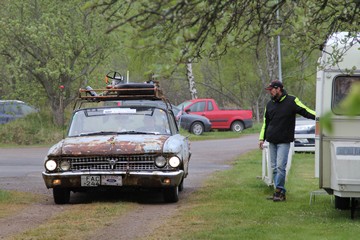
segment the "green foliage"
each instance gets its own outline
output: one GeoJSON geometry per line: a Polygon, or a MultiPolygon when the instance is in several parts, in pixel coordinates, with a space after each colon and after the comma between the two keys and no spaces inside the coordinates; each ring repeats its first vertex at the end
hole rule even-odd
{"type": "Polygon", "coordinates": [[[142,82],[153,75],[160,81],[172,103],[178,103],[190,98],[185,73],[185,61],[192,58],[196,85],[200,97],[213,97],[224,105],[250,108],[260,113],[266,97],[263,89],[264,85],[276,76],[276,56],[271,56],[267,42],[272,41],[274,36],[280,34],[282,42],[283,77],[287,90],[301,98],[310,107],[314,106],[315,65],[318,52],[312,53],[321,46],[329,33],[341,29],[356,32],[359,28],[357,10],[358,6],[356,1],[348,1],[342,5],[334,1],[268,1],[261,4],[257,1],[249,1],[245,4],[241,1],[165,1],[161,0],[123,1],[87,1],[81,0],[71,1],[37,0],[25,1],[15,4],[10,0],[2,1],[0,24],[0,52],[5,63],[2,67],[3,80],[0,84],[0,93],[3,98],[14,98],[24,100],[38,106],[49,101],[57,124],[62,115],[60,99],[63,95],[63,105],[67,106],[75,98],[78,88],[88,85],[98,88],[104,87],[104,77],[107,72],[115,70],[125,75],[129,70],[131,81],[142,82]],[[60,85],[66,86],[61,94],[59,90],[60,85]]]}
{"type": "Polygon", "coordinates": [[[53,124],[52,119],[52,115],[50,111],[41,111],[40,113],[36,113],[30,114],[23,118],[12,121],[6,124],[2,124],[0,128],[0,141],[2,145],[37,145],[39,144],[44,145],[48,145],[56,142],[62,139],[64,133],[62,129],[53,124]]]}
{"type": "MultiPolygon", "coordinates": [[[[35,95],[46,95],[52,109],[55,122],[59,125],[63,109],[75,98],[77,89],[85,83],[87,77],[105,56],[109,50],[110,40],[108,35],[103,34],[104,19],[91,14],[87,11],[81,10],[81,6],[84,4],[84,0],[68,1],[43,0],[39,1],[32,0],[14,4],[8,0],[2,4],[0,23],[0,52],[7,62],[6,68],[8,73],[12,73],[13,82],[16,88],[27,89],[20,83],[26,81],[36,81],[38,86],[43,88],[31,88],[35,95]],[[58,90],[61,85],[65,87],[63,93],[58,90]]],[[[10,91],[13,89],[4,89],[10,91]]]]}
{"type": "MultiPolygon", "coordinates": [[[[340,104],[339,104],[337,112],[340,112],[345,115],[352,117],[360,115],[360,83],[354,83],[352,87],[350,92],[340,104]]],[[[332,118],[334,116],[332,112],[327,112],[327,113],[322,116],[321,115],[320,122],[322,127],[327,130],[331,133],[333,130],[332,118]]]]}
{"type": "Polygon", "coordinates": [[[354,83],[349,94],[348,95],[340,104],[340,111],[347,115],[352,116],[360,115],[360,83],[354,83]]]}

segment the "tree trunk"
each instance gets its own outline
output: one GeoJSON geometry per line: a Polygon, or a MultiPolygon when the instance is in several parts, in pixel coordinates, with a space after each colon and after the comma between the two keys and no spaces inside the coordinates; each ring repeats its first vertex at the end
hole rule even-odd
{"type": "Polygon", "coordinates": [[[191,99],[197,99],[197,90],[196,90],[194,78],[192,70],[192,64],[191,60],[188,60],[187,65],[186,63],[187,69],[187,73],[186,73],[189,86],[189,90],[191,95],[191,99]]]}

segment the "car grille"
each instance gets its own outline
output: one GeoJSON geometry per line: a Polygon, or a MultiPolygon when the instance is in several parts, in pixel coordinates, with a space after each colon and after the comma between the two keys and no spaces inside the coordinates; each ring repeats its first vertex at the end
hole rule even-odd
{"type": "Polygon", "coordinates": [[[166,170],[171,170],[172,168],[168,165],[163,168],[158,168],[154,163],[156,156],[150,155],[143,155],[139,156],[108,156],[86,157],[72,157],[62,158],[62,160],[66,160],[70,162],[72,171],[109,171],[113,170],[118,171],[143,171],[166,170]]]}

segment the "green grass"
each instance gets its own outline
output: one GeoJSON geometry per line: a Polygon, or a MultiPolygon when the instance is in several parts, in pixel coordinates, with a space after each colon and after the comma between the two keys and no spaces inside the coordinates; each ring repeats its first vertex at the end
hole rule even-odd
{"type": "Polygon", "coordinates": [[[110,202],[104,203],[99,203],[74,205],[65,211],[48,220],[48,221],[35,228],[20,234],[14,236],[10,239],[18,240],[29,239],[36,239],[67,240],[65,239],[74,240],[88,239],[86,237],[93,234],[98,230],[111,224],[114,218],[116,218],[130,210],[135,205],[130,203],[114,202],[110,202]]]}
{"type": "Polygon", "coordinates": [[[239,133],[238,133],[230,131],[222,131],[214,130],[210,132],[204,132],[203,134],[199,136],[189,133],[189,132],[182,129],[180,131],[181,134],[189,137],[190,141],[212,140],[216,139],[220,139],[237,138],[243,135],[255,133],[259,133],[261,128],[262,124],[256,123],[255,122],[252,128],[245,129],[245,130],[239,133]]]}
{"type": "Polygon", "coordinates": [[[310,192],[318,189],[318,179],[314,178],[314,154],[295,154],[286,186],[288,190],[286,202],[274,202],[266,199],[266,197],[272,195],[273,189],[269,187],[256,176],[261,176],[261,151],[256,151],[242,156],[237,160],[231,170],[219,172],[208,180],[205,187],[193,194],[182,209],[182,214],[174,218],[170,226],[164,226],[165,229],[173,229],[166,237],[156,234],[150,239],[354,239],[360,235],[360,219],[350,220],[350,211],[337,211],[331,203],[331,195],[318,195],[312,205],[309,204],[310,192]]]}
{"type": "Polygon", "coordinates": [[[13,191],[9,191],[1,190],[0,188],[0,218],[2,218],[10,215],[20,211],[26,207],[30,204],[37,202],[42,198],[39,195],[28,193],[13,191]]]}

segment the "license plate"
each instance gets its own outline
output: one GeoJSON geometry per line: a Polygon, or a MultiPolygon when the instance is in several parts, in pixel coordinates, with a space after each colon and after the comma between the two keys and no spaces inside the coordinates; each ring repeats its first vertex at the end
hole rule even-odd
{"type": "Polygon", "coordinates": [[[95,187],[99,185],[100,185],[100,176],[91,175],[87,175],[85,176],[81,176],[81,186],[86,187],[95,187]]]}
{"type": "Polygon", "coordinates": [[[122,186],[122,176],[112,175],[102,175],[101,178],[101,185],[118,186],[122,186]]]}

